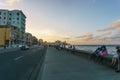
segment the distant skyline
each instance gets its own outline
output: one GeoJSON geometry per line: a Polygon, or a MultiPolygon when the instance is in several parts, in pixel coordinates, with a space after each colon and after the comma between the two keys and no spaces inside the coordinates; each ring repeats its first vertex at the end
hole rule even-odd
{"type": "Polygon", "coordinates": [[[39,39],[41,39],[45,40],[49,42],[53,42],[57,40],[66,41],[69,43],[76,44],[120,44],[120,0],[0,0],[0,8],[3,9],[7,9],[11,10],[15,9],[22,10],[24,14],[25,14],[27,18],[26,23],[26,32],[30,32],[31,33],[39,39]]]}

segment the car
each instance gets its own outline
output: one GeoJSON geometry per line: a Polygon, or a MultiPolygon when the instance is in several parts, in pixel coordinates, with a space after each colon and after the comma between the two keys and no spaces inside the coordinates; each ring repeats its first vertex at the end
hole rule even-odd
{"type": "Polygon", "coordinates": [[[19,48],[22,50],[28,50],[29,48],[29,46],[25,45],[23,45],[19,48]]]}

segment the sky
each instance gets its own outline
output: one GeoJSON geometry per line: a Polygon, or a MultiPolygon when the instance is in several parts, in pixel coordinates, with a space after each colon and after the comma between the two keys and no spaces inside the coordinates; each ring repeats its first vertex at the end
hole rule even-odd
{"type": "Polygon", "coordinates": [[[39,39],[42,39],[49,42],[53,42],[57,40],[65,41],[72,44],[116,44],[120,44],[120,0],[0,0],[0,8],[3,9],[13,10],[15,9],[22,10],[23,12],[26,16],[26,32],[28,32],[35,36],[39,39]]]}

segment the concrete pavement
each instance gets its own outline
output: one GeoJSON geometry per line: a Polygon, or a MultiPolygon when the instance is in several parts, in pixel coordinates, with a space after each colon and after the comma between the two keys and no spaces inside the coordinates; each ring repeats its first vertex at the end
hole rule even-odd
{"type": "Polygon", "coordinates": [[[61,50],[57,50],[54,48],[48,48],[45,58],[44,65],[42,73],[42,75],[40,74],[38,78],[38,80],[120,80],[120,73],[117,73],[112,69],[106,66],[100,64],[91,60],[78,56],[71,54],[70,53],[70,52],[65,51],[61,50]]]}

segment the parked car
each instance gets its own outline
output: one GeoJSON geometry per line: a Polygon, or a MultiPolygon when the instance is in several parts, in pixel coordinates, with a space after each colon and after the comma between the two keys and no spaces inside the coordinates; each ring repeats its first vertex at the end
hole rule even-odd
{"type": "Polygon", "coordinates": [[[28,50],[29,48],[29,46],[25,45],[23,45],[19,48],[22,50],[28,50]]]}

